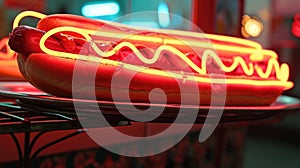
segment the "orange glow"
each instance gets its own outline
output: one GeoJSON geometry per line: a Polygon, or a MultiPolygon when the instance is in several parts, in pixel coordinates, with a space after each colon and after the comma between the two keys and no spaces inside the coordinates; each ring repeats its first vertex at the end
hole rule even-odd
{"type": "Polygon", "coordinates": [[[8,45],[8,37],[5,37],[1,39],[0,42],[0,60],[10,60],[15,58],[15,52],[11,50],[9,46],[8,45]]]}
{"type": "Polygon", "coordinates": [[[19,71],[18,64],[17,66],[16,53],[13,51],[12,51],[8,45],[8,37],[3,37],[5,38],[0,39],[0,77],[0,81],[7,80],[23,80],[23,78],[20,72],[19,71]]]}
{"type": "MultiPolygon", "coordinates": [[[[288,89],[292,87],[293,83],[288,81],[289,73],[289,69],[287,64],[279,65],[276,53],[269,50],[264,50],[260,44],[252,41],[238,38],[225,36],[173,30],[150,30],[153,31],[160,32],[172,35],[184,34],[187,37],[193,37],[188,40],[182,41],[175,39],[167,39],[159,37],[150,37],[139,35],[129,35],[125,33],[121,33],[101,31],[101,35],[98,31],[66,26],[55,28],[46,32],[40,41],[40,47],[42,51],[50,55],[60,57],[91,61],[101,63],[110,64],[116,66],[121,66],[128,69],[154,75],[169,76],[182,79],[200,82],[216,83],[225,81],[229,84],[243,84],[259,86],[280,86],[288,89]],[[112,56],[123,47],[129,47],[141,61],[147,64],[152,64],[157,62],[163,51],[168,51],[177,56],[194,70],[201,75],[207,75],[206,65],[207,59],[213,59],[224,72],[232,72],[240,66],[246,76],[251,76],[256,72],[262,80],[240,79],[233,79],[229,78],[225,80],[223,79],[210,81],[212,80],[207,77],[196,77],[192,75],[183,76],[182,72],[166,72],[162,70],[158,70],[147,68],[142,70],[138,66],[127,64],[113,60],[103,59],[97,56],[108,57],[112,56]],[[51,36],[57,32],[72,31],[80,34],[89,42],[91,42],[91,46],[98,55],[93,56],[87,55],[81,55],[70,53],[55,51],[50,49],[45,46],[45,41],[51,36]],[[94,35],[103,37],[123,39],[127,39],[136,41],[153,42],[161,44],[154,53],[152,58],[147,58],[137,49],[133,43],[129,42],[119,42],[114,48],[109,51],[103,51],[97,47],[96,43],[100,41],[93,41],[90,35],[94,35]],[[186,46],[187,44],[192,47],[199,47],[205,49],[201,58],[202,62],[201,67],[198,66],[193,62],[182,52],[172,45],[181,45],[186,46]],[[214,49],[218,51],[228,51],[236,54],[232,56],[234,60],[230,66],[225,65],[214,50],[214,49]],[[268,61],[265,72],[254,62],[263,60],[268,57],[268,61]],[[206,38],[213,40],[220,41],[220,43],[215,42],[211,44],[200,41],[206,38]],[[251,62],[246,62],[242,56],[238,56],[241,54],[249,54],[249,58],[251,62]],[[276,80],[269,79],[272,72],[276,73],[276,80]],[[226,43],[231,43],[232,45],[226,45],[226,43]],[[196,38],[200,40],[191,40],[196,38]],[[235,47],[234,44],[240,45],[235,47]]],[[[18,20],[15,20],[14,25],[18,25],[22,17],[35,15],[35,13],[26,12],[28,13],[22,13],[18,20]]],[[[38,18],[42,18],[46,15],[40,14],[42,15],[37,15],[38,18]]],[[[118,23],[110,23],[108,24],[117,25],[121,25],[118,23]]]]}
{"type": "Polygon", "coordinates": [[[242,21],[242,26],[243,24],[242,31],[242,35],[247,38],[250,37],[257,37],[261,34],[263,30],[263,26],[262,22],[257,19],[258,18],[247,16],[249,15],[244,15],[242,21]]]}

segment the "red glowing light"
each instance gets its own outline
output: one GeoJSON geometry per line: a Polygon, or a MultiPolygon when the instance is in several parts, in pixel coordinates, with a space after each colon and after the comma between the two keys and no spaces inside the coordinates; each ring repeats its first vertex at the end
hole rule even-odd
{"type": "Polygon", "coordinates": [[[300,37],[300,14],[296,14],[294,17],[294,22],[292,24],[292,31],[293,35],[297,36],[295,37],[300,37]]]}

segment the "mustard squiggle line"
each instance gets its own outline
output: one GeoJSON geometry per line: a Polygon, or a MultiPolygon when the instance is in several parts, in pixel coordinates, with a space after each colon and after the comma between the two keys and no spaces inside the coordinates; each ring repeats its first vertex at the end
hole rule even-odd
{"type": "Polygon", "coordinates": [[[250,76],[253,75],[254,71],[253,64],[251,63],[250,62],[247,66],[247,64],[242,57],[236,56],[238,57],[234,57],[233,64],[229,67],[227,67],[225,66],[221,68],[224,69],[225,72],[231,72],[235,70],[240,64],[242,68],[246,75],[250,76]]]}
{"type": "Polygon", "coordinates": [[[276,74],[276,78],[278,79],[285,80],[287,81],[288,79],[289,69],[288,65],[284,63],[280,66],[279,65],[277,60],[275,59],[270,59],[268,63],[267,69],[263,72],[262,68],[256,65],[255,68],[258,74],[263,78],[267,78],[271,75],[272,71],[272,69],[275,69],[276,74]]]}
{"type": "MultiPolygon", "coordinates": [[[[158,48],[157,49],[153,57],[149,59],[143,56],[137,48],[132,43],[128,42],[122,42],[115,46],[112,50],[104,52],[98,48],[96,44],[92,42],[91,44],[96,53],[103,57],[109,57],[113,55],[119,50],[124,47],[128,47],[132,49],[132,50],[137,56],[141,61],[147,64],[152,64],[156,62],[163,51],[169,51],[176,54],[177,55],[185,62],[189,65],[197,72],[200,74],[205,74],[206,70],[201,69],[195,64],[184,54],[177,49],[171,46],[167,45],[162,45],[158,48]]],[[[52,35],[59,32],[68,31],[73,31],[79,33],[85,37],[87,41],[91,42],[92,40],[88,33],[86,33],[85,29],[78,28],[74,27],[59,27],[52,29],[44,34],[40,41],[40,46],[43,52],[47,53],[48,54],[56,56],[72,58],[76,59],[80,58],[83,59],[87,59],[85,55],[62,52],[56,51],[49,49],[45,46],[45,41],[52,35]]],[[[220,63],[222,63],[220,59],[219,62],[216,54],[214,56],[216,61],[220,63]]],[[[96,58],[98,57],[93,57],[96,58]]]]}
{"type": "MultiPolygon", "coordinates": [[[[214,51],[208,49],[207,48],[203,54],[201,69],[184,54],[180,51],[172,46],[168,45],[162,45],[158,48],[156,50],[153,57],[149,59],[143,56],[135,46],[135,45],[129,42],[122,42],[115,46],[112,50],[104,52],[97,47],[96,43],[92,42],[92,47],[96,53],[103,57],[109,57],[115,54],[119,50],[124,47],[129,47],[136,55],[141,61],[147,64],[152,64],[158,61],[159,57],[163,51],[169,51],[173,53],[178,56],[194,70],[200,74],[205,75],[207,74],[206,69],[206,62],[209,56],[216,61],[216,62],[221,68],[225,72],[231,72],[236,69],[239,65],[241,66],[246,75],[252,75],[254,72],[253,64],[251,63],[247,64],[243,58],[239,56],[235,57],[232,65],[228,67],[224,65],[218,56],[214,51]]],[[[45,46],[45,42],[47,38],[56,33],[66,31],[73,31],[79,33],[85,37],[87,41],[92,41],[92,39],[89,35],[89,30],[73,27],[57,27],[47,32],[41,39],[40,44],[41,48],[45,53],[56,56],[72,58],[80,58],[77,54],[68,53],[64,52],[60,52],[49,49],[45,46]]],[[[262,69],[255,65],[255,69],[258,73],[260,77],[265,79],[269,77],[273,68],[275,69],[276,73],[276,78],[280,80],[287,78],[282,78],[282,73],[278,63],[276,59],[270,59],[268,63],[268,68],[267,66],[266,72],[262,72],[262,69]]],[[[95,60],[92,58],[84,58],[84,55],[80,55],[81,59],[99,62],[99,59],[95,60]]]]}

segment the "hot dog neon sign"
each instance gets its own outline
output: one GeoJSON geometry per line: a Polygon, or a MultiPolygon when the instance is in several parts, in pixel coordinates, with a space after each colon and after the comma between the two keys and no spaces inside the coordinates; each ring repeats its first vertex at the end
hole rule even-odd
{"type": "MultiPolygon", "coordinates": [[[[79,33],[90,43],[94,51],[101,57],[109,57],[115,54],[119,50],[124,47],[129,47],[141,61],[147,64],[152,64],[157,61],[163,51],[169,51],[180,58],[195,71],[201,75],[207,75],[206,63],[208,59],[213,59],[224,72],[231,72],[240,66],[246,76],[251,76],[256,72],[262,80],[240,79],[226,79],[226,83],[233,84],[247,84],[261,86],[282,86],[286,89],[293,87],[293,83],[288,81],[289,75],[289,66],[284,63],[280,65],[277,61],[278,57],[276,53],[270,50],[263,49],[261,45],[252,41],[238,38],[219,35],[195,33],[196,32],[184,32],[186,37],[206,38],[220,42],[209,45],[206,43],[190,40],[183,42],[179,40],[156,37],[150,37],[139,35],[131,35],[106,31],[102,31],[101,35],[97,34],[97,31],[74,27],[57,27],[48,31],[40,40],[40,47],[42,51],[50,55],[60,57],[78,59],[91,61],[99,63],[106,63],[114,65],[122,65],[122,67],[133,70],[140,69],[136,66],[127,64],[112,60],[104,59],[97,56],[91,57],[91,56],[55,51],[50,49],[45,46],[45,42],[48,38],[56,33],[66,31],[79,33]],[[130,42],[121,42],[109,51],[103,51],[97,47],[96,43],[102,41],[93,41],[91,35],[96,35],[111,38],[118,38],[120,39],[125,37],[129,40],[134,41],[143,41],[159,43],[161,44],[154,53],[152,58],[147,58],[130,42]],[[195,47],[207,48],[203,51],[201,67],[198,66],[193,62],[182,52],[174,47],[174,45],[185,45],[188,44],[195,47]],[[230,52],[237,54],[233,58],[232,64],[226,66],[212,49],[230,52]],[[264,60],[265,58],[269,59],[267,64],[265,70],[254,62],[264,60]],[[253,62],[246,62],[242,56],[238,56],[241,54],[248,54],[249,60],[253,62]],[[276,80],[268,80],[274,70],[276,80]],[[233,46],[224,43],[237,44],[241,46],[233,46]]],[[[24,17],[31,16],[36,17],[41,19],[47,16],[37,12],[27,11],[18,15],[13,24],[13,27],[18,27],[20,20],[24,17]]],[[[149,69],[145,69],[141,72],[151,74],[157,74],[163,76],[170,76],[162,70],[149,69]]],[[[211,83],[211,80],[203,77],[193,76],[191,78],[187,77],[188,80],[195,80],[199,82],[206,82],[211,83]]],[[[178,30],[158,30],[160,32],[172,35],[181,34],[183,33],[178,30]]],[[[174,76],[182,79],[182,75],[176,74],[172,74],[173,78],[174,76]]],[[[216,83],[218,80],[214,80],[216,83]]]]}

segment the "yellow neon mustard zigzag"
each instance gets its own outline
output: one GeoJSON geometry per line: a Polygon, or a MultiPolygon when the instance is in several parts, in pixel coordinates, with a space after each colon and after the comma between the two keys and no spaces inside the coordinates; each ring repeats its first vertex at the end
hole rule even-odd
{"type": "MultiPolygon", "coordinates": [[[[256,65],[254,68],[252,63],[247,64],[243,58],[238,56],[234,57],[232,65],[228,67],[224,65],[218,56],[214,51],[208,49],[204,51],[202,58],[202,67],[200,68],[194,63],[184,54],[180,51],[172,46],[168,45],[162,45],[156,49],[153,57],[149,59],[143,56],[140,52],[135,46],[135,45],[129,42],[122,42],[116,45],[112,50],[108,51],[103,51],[98,48],[95,42],[92,42],[92,39],[89,34],[94,33],[95,31],[79,28],[65,26],[67,27],[58,27],[48,31],[40,40],[40,46],[43,51],[48,54],[56,56],[72,58],[79,59],[78,54],[74,54],[70,53],[56,51],[49,49],[45,46],[45,42],[48,38],[54,34],[59,32],[70,31],[76,32],[82,35],[89,42],[91,42],[92,47],[96,53],[103,57],[109,57],[115,54],[119,50],[124,47],[129,47],[136,55],[141,61],[147,64],[152,64],[156,62],[163,51],[169,51],[180,57],[183,61],[187,63],[191,68],[197,72],[202,75],[206,75],[206,62],[209,56],[216,61],[216,62],[221,68],[225,72],[231,72],[237,68],[240,64],[245,74],[250,76],[254,73],[254,69],[257,71],[260,77],[265,79],[269,77],[274,68],[276,72],[276,78],[282,81],[282,79],[287,80],[286,75],[282,73],[277,60],[273,58],[269,59],[268,65],[266,71],[267,72],[262,72],[262,69],[256,65]]],[[[117,38],[118,34],[116,33],[109,33],[114,37],[112,38],[117,38]]],[[[106,34],[103,31],[101,36],[110,37],[112,36],[106,34]]],[[[281,67],[285,68],[284,72],[288,72],[285,65],[281,67]]],[[[135,40],[137,40],[139,36],[133,35],[135,40]]],[[[94,58],[85,58],[85,60],[89,59],[91,62],[94,58]]],[[[84,55],[80,55],[81,59],[83,59],[84,55]]],[[[162,39],[158,41],[165,41],[162,39]]],[[[157,41],[158,36],[155,40],[157,41]]],[[[120,36],[123,37],[123,35],[120,36]]]]}

